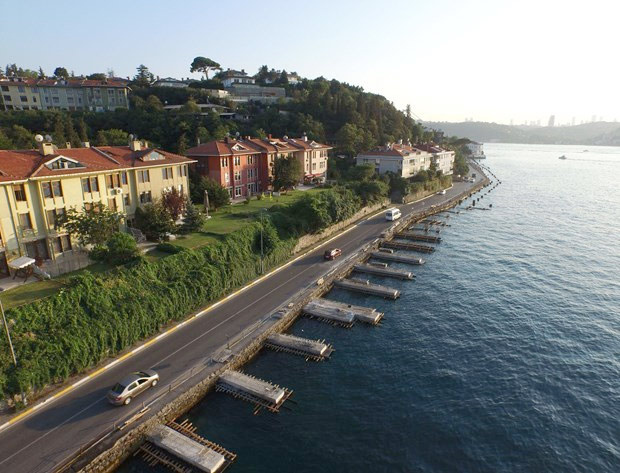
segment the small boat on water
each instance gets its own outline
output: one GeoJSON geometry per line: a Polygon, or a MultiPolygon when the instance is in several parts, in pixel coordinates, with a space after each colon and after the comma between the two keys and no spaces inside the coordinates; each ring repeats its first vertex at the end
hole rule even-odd
{"type": "Polygon", "coordinates": [[[564,155],[563,155],[558,158],[558,159],[562,160],[566,160],[568,158],[564,155]]]}

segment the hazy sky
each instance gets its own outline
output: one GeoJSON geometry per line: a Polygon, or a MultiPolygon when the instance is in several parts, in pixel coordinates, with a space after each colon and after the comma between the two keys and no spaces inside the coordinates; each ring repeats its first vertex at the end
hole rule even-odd
{"type": "Polygon", "coordinates": [[[620,2],[597,0],[586,1],[524,0],[455,1],[447,0],[401,1],[396,0],[314,1],[123,1],[109,0],[103,3],[54,0],[24,2],[1,0],[3,22],[0,31],[0,64],[13,63],[33,69],[41,65],[48,75],[60,64],[77,73],[105,72],[110,67],[120,76],[134,75],[137,64],[144,63],[158,76],[189,77],[189,64],[196,55],[208,56],[225,66],[254,73],[263,63],[278,69],[294,70],[308,78],[323,76],[362,86],[366,90],[384,95],[402,109],[408,104],[424,120],[460,121],[466,118],[499,122],[541,120],[544,124],[552,113],[559,122],[590,120],[594,114],[607,120],[620,119],[620,95],[618,91],[620,64],[618,59],[620,2]]]}

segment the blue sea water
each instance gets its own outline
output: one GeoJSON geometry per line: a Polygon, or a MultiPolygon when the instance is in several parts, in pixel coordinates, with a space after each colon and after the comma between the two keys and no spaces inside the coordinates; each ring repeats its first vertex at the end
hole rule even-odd
{"type": "MultiPolygon", "coordinates": [[[[387,315],[381,327],[358,325],[348,330],[301,318],[291,330],[297,335],[328,340],[337,350],[327,363],[304,362],[303,358],[263,350],[245,371],[294,390],[294,403],[276,415],[264,412],[254,417],[251,406],[221,394],[211,394],[187,415],[201,435],[239,454],[233,472],[618,472],[620,466],[620,148],[559,146],[486,144],[486,163],[503,183],[476,204],[491,211],[470,210],[451,216],[436,252],[426,257],[427,265],[414,268],[416,281],[388,281],[403,292],[399,301],[388,301],[334,290],[328,298],[376,307],[387,315]]],[[[153,471],[134,459],[122,467],[121,471],[153,471]]]]}

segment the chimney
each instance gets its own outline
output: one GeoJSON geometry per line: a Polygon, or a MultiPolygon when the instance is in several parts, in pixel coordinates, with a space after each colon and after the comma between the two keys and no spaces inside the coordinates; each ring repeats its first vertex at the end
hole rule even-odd
{"type": "Polygon", "coordinates": [[[272,134],[268,134],[268,138],[271,142],[272,138],[272,134]]]}
{"type": "Polygon", "coordinates": [[[197,146],[200,146],[201,144],[201,142],[200,137],[197,137],[197,146]]]}
{"type": "Polygon", "coordinates": [[[129,144],[131,151],[140,151],[141,149],[141,142],[138,140],[131,140],[129,144]]]}
{"type": "Polygon", "coordinates": [[[148,147],[148,141],[144,140],[142,142],[141,140],[141,145],[142,149],[147,149],[148,147]]]}
{"type": "Polygon", "coordinates": [[[304,132],[302,138],[304,142],[307,142],[308,140],[306,132],[304,132]]]}
{"type": "Polygon", "coordinates": [[[90,148],[90,145],[89,141],[84,141],[86,142],[82,142],[82,147],[85,148],[90,148]]]}
{"type": "Polygon", "coordinates": [[[229,143],[230,141],[229,136],[227,136],[224,138],[224,142],[226,143],[229,143]]]}
{"type": "Polygon", "coordinates": [[[69,142],[65,142],[65,149],[71,149],[71,143],[69,142]]]}
{"type": "Polygon", "coordinates": [[[398,144],[401,145],[403,144],[403,140],[401,139],[399,139],[398,144]]]}
{"type": "Polygon", "coordinates": [[[46,156],[55,154],[53,143],[49,142],[39,142],[39,151],[42,156],[46,156]]]}

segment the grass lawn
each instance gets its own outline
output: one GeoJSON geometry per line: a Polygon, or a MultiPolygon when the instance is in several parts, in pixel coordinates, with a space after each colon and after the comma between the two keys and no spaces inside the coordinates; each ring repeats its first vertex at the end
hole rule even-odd
{"type": "Polygon", "coordinates": [[[85,268],[67,273],[63,275],[53,279],[33,282],[28,284],[23,284],[8,290],[0,293],[0,297],[5,309],[17,306],[44,298],[54,294],[60,289],[65,286],[70,278],[80,274],[87,270],[93,273],[102,273],[112,269],[112,266],[102,262],[98,262],[85,268]]]}
{"type": "Polygon", "coordinates": [[[261,200],[253,199],[247,204],[243,203],[237,203],[210,213],[211,218],[206,222],[201,232],[196,232],[181,236],[171,243],[188,248],[197,248],[218,241],[225,235],[241,228],[246,224],[252,222],[259,217],[259,213],[262,209],[266,209],[277,204],[287,205],[301,198],[304,194],[309,193],[321,192],[321,188],[314,188],[306,191],[290,191],[285,195],[269,198],[265,198],[261,200]]]}

